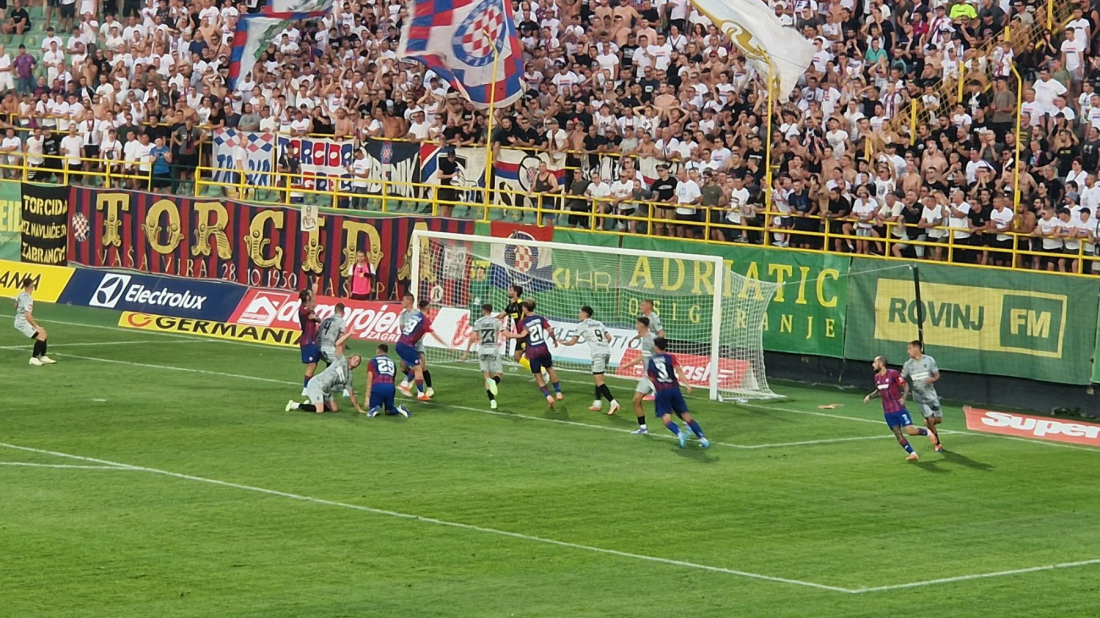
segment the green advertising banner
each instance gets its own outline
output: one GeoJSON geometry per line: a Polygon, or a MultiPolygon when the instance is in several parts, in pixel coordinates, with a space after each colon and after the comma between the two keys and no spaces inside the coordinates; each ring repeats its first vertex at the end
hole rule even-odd
{"type": "Polygon", "coordinates": [[[17,181],[1,180],[0,185],[0,260],[20,261],[21,236],[21,214],[22,206],[21,183],[17,181]]]}
{"type": "MultiPolygon", "coordinates": [[[[1073,384],[1087,384],[1092,376],[1092,358],[1095,348],[1100,280],[1022,272],[995,271],[966,267],[919,263],[926,349],[943,369],[975,373],[1011,376],[1073,384]]],[[[880,261],[854,258],[849,285],[845,358],[868,361],[878,354],[897,362],[905,357],[904,343],[917,338],[919,315],[912,272],[907,269],[883,269],[880,261]]]]}
{"type": "Polygon", "coordinates": [[[553,241],[555,242],[587,246],[615,247],[619,246],[620,237],[614,234],[596,233],[559,227],[554,229],[553,241]]]}
{"type": "MultiPolygon", "coordinates": [[[[800,354],[839,357],[843,356],[847,294],[846,276],[849,269],[849,258],[843,256],[735,245],[719,245],[646,237],[628,236],[623,238],[622,248],[628,248],[686,254],[720,255],[732,270],[751,279],[778,283],[779,287],[768,308],[763,341],[765,350],[800,354]]],[[[631,269],[629,284],[632,288],[650,289],[659,294],[692,294],[698,291],[683,289],[686,285],[681,260],[658,260],[639,258],[631,269]]],[[[682,321],[690,323],[703,311],[701,307],[676,307],[674,311],[658,310],[667,328],[682,321]]],[[[699,297],[698,305],[706,304],[706,297],[699,297]]]]}

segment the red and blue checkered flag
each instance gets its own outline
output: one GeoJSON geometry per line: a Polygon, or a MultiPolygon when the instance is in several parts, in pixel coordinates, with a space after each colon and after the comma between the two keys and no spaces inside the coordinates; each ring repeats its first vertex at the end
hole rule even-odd
{"type": "Polygon", "coordinates": [[[521,97],[525,89],[522,77],[522,49],[517,33],[511,2],[507,0],[412,0],[410,10],[411,18],[406,20],[397,54],[399,58],[413,59],[423,63],[479,108],[488,107],[491,98],[499,106],[509,105],[521,97]],[[494,76],[494,58],[499,55],[494,76]],[[492,98],[490,88],[496,88],[492,98]]]}

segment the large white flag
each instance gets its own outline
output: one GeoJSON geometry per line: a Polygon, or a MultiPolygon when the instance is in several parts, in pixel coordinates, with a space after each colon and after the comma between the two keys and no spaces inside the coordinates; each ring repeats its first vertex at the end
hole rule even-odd
{"type": "Polygon", "coordinates": [[[783,26],[768,5],[758,0],[692,0],[696,7],[727,35],[759,72],[766,76],[771,68],[778,94],[785,97],[795,86],[799,78],[811,63],[815,50],[813,45],[792,28],[783,26]]]}

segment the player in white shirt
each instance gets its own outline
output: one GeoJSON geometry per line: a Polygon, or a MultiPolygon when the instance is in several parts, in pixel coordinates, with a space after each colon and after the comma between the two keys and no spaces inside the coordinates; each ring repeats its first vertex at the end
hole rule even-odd
{"type": "Polygon", "coordinates": [[[589,411],[602,411],[602,398],[606,398],[610,404],[608,415],[612,415],[622,407],[615,399],[605,382],[604,374],[610,367],[611,350],[609,345],[613,339],[606,326],[597,320],[593,319],[594,309],[586,304],[579,309],[579,323],[577,327],[577,333],[569,339],[562,342],[562,346],[572,346],[582,339],[589,345],[591,356],[591,369],[595,386],[594,399],[589,411]]]}
{"type": "Polygon", "coordinates": [[[501,320],[493,316],[493,304],[486,303],[481,306],[482,315],[473,325],[466,349],[460,360],[464,362],[467,358],[470,350],[476,341],[478,345],[479,365],[483,375],[486,393],[490,402],[490,409],[497,409],[496,397],[499,393],[499,385],[502,379],[503,368],[501,358],[501,333],[503,326],[501,320]]]}

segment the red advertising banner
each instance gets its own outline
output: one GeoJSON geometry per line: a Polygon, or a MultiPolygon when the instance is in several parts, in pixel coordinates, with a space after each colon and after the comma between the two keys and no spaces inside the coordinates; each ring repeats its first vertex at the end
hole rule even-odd
{"type": "MultiPolygon", "coordinates": [[[[690,384],[694,387],[709,387],[710,381],[710,357],[681,353],[672,354],[676,361],[682,368],[690,384]]],[[[719,366],[718,387],[724,389],[732,389],[739,388],[748,375],[750,363],[733,359],[719,358],[719,366]]],[[[616,370],[616,375],[624,377],[635,377],[642,378],[645,374],[645,366],[637,365],[624,369],[625,365],[639,358],[640,352],[634,348],[625,350],[621,362],[616,370]]]]}
{"type": "MultiPolygon", "coordinates": [[[[319,295],[315,301],[314,313],[322,319],[331,315],[337,302],[346,306],[345,320],[350,330],[357,338],[385,342],[396,342],[399,334],[398,316],[401,310],[400,302],[362,301],[319,295]]],[[[232,324],[299,331],[298,313],[301,303],[296,292],[251,289],[246,294],[228,321],[232,324]]]]}
{"type": "Polygon", "coordinates": [[[221,279],[255,287],[302,290],[309,280],[319,279],[322,293],[337,296],[346,295],[347,274],[357,252],[364,251],[377,272],[375,295],[381,299],[397,299],[405,291],[410,273],[410,238],[415,228],[458,233],[473,233],[473,221],[417,217],[372,217],[355,214],[321,214],[316,231],[300,232],[300,210],[290,207],[254,206],[222,198],[195,198],[159,195],[133,191],[74,188],[69,204],[68,260],[72,263],[96,267],[132,269],[150,273],[205,279],[221,279]]]}
{"type": "Polygon", "coordinates": [[[1018,437],[1100,447],[1100,424],[1056,419],[1013,413],[984,410],[964,406],[967,429],[974,431],[1018,437]]]}

